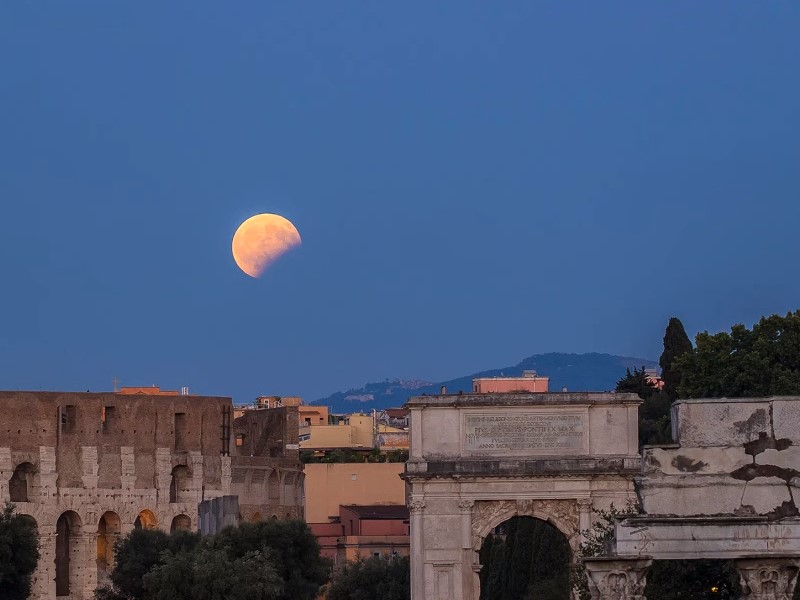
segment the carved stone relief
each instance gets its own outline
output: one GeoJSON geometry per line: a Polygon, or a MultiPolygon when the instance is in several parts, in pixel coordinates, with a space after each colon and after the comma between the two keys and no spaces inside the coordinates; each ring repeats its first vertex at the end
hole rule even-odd
{"type": "Polygon", "coordinates": [[[475,502],[472,512],[472,524],[473,550],[479,551],[484,538],[489,534],[494,527],[515,516],[532,516],[550,522],[562,532],[570,542],[576,537],[579,526],[579,509],[575,499],[523,499],[521,500],[479,501],[475,502]]]}

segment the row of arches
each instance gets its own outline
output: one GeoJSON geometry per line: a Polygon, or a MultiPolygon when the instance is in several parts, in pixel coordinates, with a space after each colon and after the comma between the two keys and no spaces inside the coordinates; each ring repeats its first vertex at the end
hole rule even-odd
{"type": "MultiPolygon", "coordinates": [[[[9,500],[14,503],[31,502],[31,490],[34,484],[37,471],[34,465],[29,462],[23,462],[16,467],[9,481],[9,500]]],[[[187,465],[179,465],[172,468],[169,495],[169,503],[183,503],[195,501],[192,488],[192,474],[187,465]]]]}
{"type": "MultiPolygon", "coordinates": [[[[56,521],[55,556],[55,584],[57,597],[70,596],[71,592],[79,588],[78,578],[79,570],[73,563],[82,556],[79,545],[83,531],[83,521],[76,511],[69,510],[62,513],[56,521]]],[[[122,533],[123,522],[118,513],[108,510],[99,519],[95,536],[97,579],[99,585],[107,582],[114,565],[114,544],[122,533]]],[[[138,514],[133,524],[134,529],[154,529],[158,527],[158,522],[154,512],[146,508],[138,514]]],[[[191,518],[185,514],[179,514],[172,519],[170,531],[191,530],[191,518]]],[[[39,528],[35,518],[29,515],[20,515],[29,520],[33,526],[39,528]]]]}

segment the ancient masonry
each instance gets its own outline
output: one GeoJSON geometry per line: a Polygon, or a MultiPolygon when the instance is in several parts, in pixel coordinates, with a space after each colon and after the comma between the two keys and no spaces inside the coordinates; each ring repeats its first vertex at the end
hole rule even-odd
{"type": "Polygon", "coordinates": [[[681,400],[672,405],[673,444],[644,448],[639,456],[637,432],[639,398],[629,394],[570,393],[556,394],[511,394],[430,395],[411,399],[411,453],[405,469],[411,518],[411,583],[413,600],[479,600],[479,552],[484,538],[501,523],[514,516],[532,516],[549,522],[565,535],[575,555],[584,531],[590,528],[597,509],[624,508],[629,500],[639,513],[616,521],[613,544],[605,557],[584,558],[592,600],[643,600],[648,569],[654,560],[691,559],[732,559],[738,571],[745,599],[755,600],[791,600],[800,572],[800,397],[681,400]]]}
{"type": "Polygon", "coordinates": [[[54,598],[91,599],[95,588],[105,582],[113,565],[113,547],[115,540],[135,528],[146,528],[198,530],[198,503],[221,496],[238,495],[244,519],[299,517],[302,513],[302,470],[297,451],[297,411],[291,408],[252,411],[233,421],[230,397],[124,395],[107,393],[0,392],[3,420],[0,435],[0,502],[11,500],[20,514],[27,515],[39,529],[41,558],[34,578],[34,599],[47,600],[54,598]]]}

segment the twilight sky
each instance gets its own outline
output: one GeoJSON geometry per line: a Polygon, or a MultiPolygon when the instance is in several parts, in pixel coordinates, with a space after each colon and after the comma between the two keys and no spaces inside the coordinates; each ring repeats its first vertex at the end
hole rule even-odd
{"type": "Polygon", "coordinates": [[[231,395],[242,404],[261,394],[300,394],[309,400],[371,380],[398,377],[438,380],[515,362],[532,353],[594,351],[657,358],[667,317],[679,315],[691,335],[800,308],[800,3],[794,2],[349,2],[71,2],[3,2],[0,16],[0,389],[110,390],[115,376],[125,385],[189,386],[196,393],[231,395]],[[243,219],[260,212],[276,212],[294,221],[304,241],[255,281],[239,271],[230,254],[231,237],[243,219]]]}

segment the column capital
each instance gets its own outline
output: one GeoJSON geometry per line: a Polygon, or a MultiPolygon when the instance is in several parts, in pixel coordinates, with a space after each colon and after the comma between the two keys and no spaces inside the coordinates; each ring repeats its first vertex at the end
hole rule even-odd
{"type": "Polygon", "coordinates": [[[423,499],[415,499],[410,501],[408,505],[409,509],[412,514],[417,513],[422,513],[426,505],[423,499]]]}
{"type": "Polygon", "coordinates": [[[458,505],[459,509],[463,512],[470,512],[474,504],[474,500],[459,500],[458,505]]]}
{"type": "Polygon", "coordinates": [[[792,600],[800,571],[800,557],[765,556],[754,558],[736,559],[734,562],[738,572],[743,593],[742,598],[748,600],[792,600]]]}
{"type": "Polygon", "coordinates": [[[577,498],[577,505],[580,510],[590,510],[593,506],[593,498],[577,498]]]}
{"type": "Polygon", "coordinates": [[[647,571],[653,561],[649,559],[627,559],[615,557],[587,558],[582,559],[587,571],[588,584],[592,600],[646,600],[644,594],[647,571]]]}

